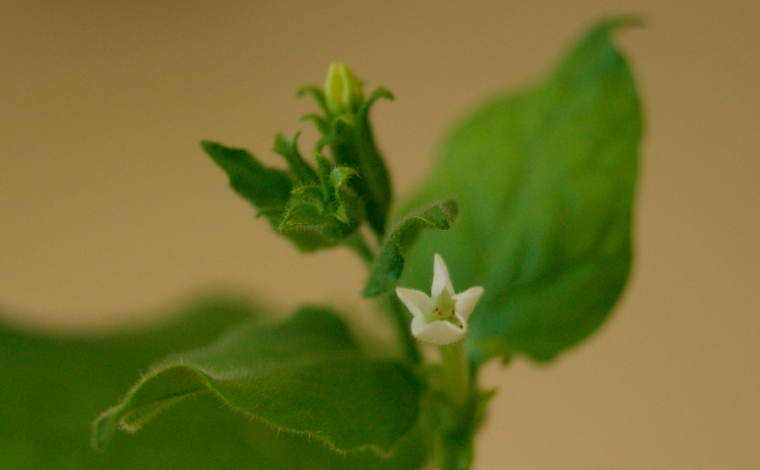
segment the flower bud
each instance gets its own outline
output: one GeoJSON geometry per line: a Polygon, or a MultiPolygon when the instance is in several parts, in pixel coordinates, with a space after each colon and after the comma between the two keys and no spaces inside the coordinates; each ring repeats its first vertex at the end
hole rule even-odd
{"type": "Polygon", "coordinates": [[[363,100],[362,84],[353,73],[345,64],[336,62],[331,64],[328,69],[324,90],[326,103],[328,109],[332,114],[337,115],[355,113],[363,100]]]}

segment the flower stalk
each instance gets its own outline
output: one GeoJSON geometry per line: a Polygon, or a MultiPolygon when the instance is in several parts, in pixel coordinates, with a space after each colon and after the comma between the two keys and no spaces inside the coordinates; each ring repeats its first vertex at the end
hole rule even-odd
{"type": "Polygon", "coordinates": [[[442,378],[442,388],[451,406],[457,410],[464,410],[469,402],[470,390],[470,383],[469,364],[465,353],[464,340],[449,344],[440,346],[439,348],[441,358],[442,378]]]}

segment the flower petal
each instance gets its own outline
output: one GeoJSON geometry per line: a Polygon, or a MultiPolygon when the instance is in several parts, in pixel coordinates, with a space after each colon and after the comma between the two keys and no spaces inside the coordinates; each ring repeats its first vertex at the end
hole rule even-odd
{"type": "Polygon", "coordinates": [[[419,316],[415,315],[411,323],[411,329],[412,333],[415,337],[423,330],[424,330],[427,325],[427,323],[424,316],[419,316]]]}
{"type": "Polygon", "coordinates": [[[434,256],[434,272],[431,293],[431,298],[438,298],[445,287],[449,294],[453,296],[454,292],[447,267],[442,257],[437,252],[434,256]]]}
{"type": "Polygon", "coordinates": [[[413,289],[398,287],[397,286],[396,291],[398,297],[406,306],[415,318],[419,317],[423,318],[425,312],[432,310],[431,299],[423,292],[413,289]]]}
{"type": "Polygon", "coordinates": [[[424,318],[420,317],[415,317],[411,324],[412,333],[417,339],[439,345],[444,345],[453,343],[461,340],[465,335],[467,330],[466,323],[463,323],[464,327],[463,329],[447,321],[442,321],[438,320],[430,323],[425,323],[424,318]]]}
{"type": "Polygon", "coordinates": [[[478,286],[474,286],[465,291],[452,296],[452,298],[455,302],[455,313],[466,321],[474,309],[484,291],[482,287],[478,286]]]}

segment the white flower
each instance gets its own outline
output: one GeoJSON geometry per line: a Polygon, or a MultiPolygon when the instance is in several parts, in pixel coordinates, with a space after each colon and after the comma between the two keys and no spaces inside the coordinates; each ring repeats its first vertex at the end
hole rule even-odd
{"type": "Polygon", "coordinates": [[[455,294],[446,265],[439,254],[434,254],[434,272],[430,298],[421,291],[399,287],[395,289],[399,298],[406,306],[413,315],[411,326],[412,333],[417,339],[439,345],[445,345],[459,341],[464,338],[467,331],[467,320],[478,302],[483,292],[483,288],[479,286],[473,287],[461,293],[455,294]]]}

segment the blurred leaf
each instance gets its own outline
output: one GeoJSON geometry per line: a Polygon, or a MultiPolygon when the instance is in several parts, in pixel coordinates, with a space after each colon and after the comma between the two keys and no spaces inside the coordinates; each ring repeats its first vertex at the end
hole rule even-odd
{"type": "Polygon", "coordinates": [[[101,446],[118,425],[129,431],[135,431],[154,418],[158,413],[182,400],[196,396],[212,395],[236,413],[257,420],[278,431],[303,435],[343,451],[372,446],[385,453],[411,429],[417,418],[421,383],[400,363],[371,361],[361,354],[351,339],[342,321],[328,310],[302,309],[289,322],[276,326],[266,326],[250,323],[232,331],[209,347],[181,354],[154,368],[127,395],[120,405],[104,413],[95,424],[96,442],[101,446]]]}
{"type": "Polygon", "coordinates": [[[441,230],[448,230],[453,222],[457,214],[457,204],[455,200],[448,200],[440,203],[435,203],[418,211],[411,213],[404,217],[381,247],[379,256],[365,287],[363,294],[368,297],[375,297],[383,294],[391,290],[394,284],[402,274],[404,266],[404,254],[417,238],[422,229],[429,228],[435,228],[441,230]]]}
{"type": "Polygon", "coordinates": [[[105,451],[94,451],[89,444],[92,421],[98,413],[116,401],[149,365],[173,352],[209,344],[226,329],[249,319],[254,310],[247,303],[220,300],[206,302],[187,310],[177,319],[144,331],[89,338],[68,338],[30,333],[0,324],[0,467],[4,470],[164,470],[168,468],[180,470],[248,470],[387,470],[419,468],[424,461],[426,449],[421,432],[416,428],[399,443],[391,458],[381,458],[369,449],[340,455],[329,450],[323,443],[307,437],[282,433],[238,413],[232,413],[213,396],[197,396],[168,409],[161,417],[136,435],[116,434],[105,451]]]}
{"type": "MultiPolygon", "coordinates": [[[[0,467],[5,470],[38,469],[110,469],[167,468],[159,462],[151,463],[140,455],[128,456],[143,451],[132,442],[114,445],[115,452],[108,456],[95,452],[89,445],[90,425],[97,414],[119,397],[149,364],[177,349],[185,349],[209,343],[229,326],[250,318],[253,310],[247,303],[220,301],[205,302],[185,310],[180,317],[162,325],[144,331],[118,334],[107,337],[72,338],[35,334],[0,325],[0,442],[0,467]]],[[[182,440],[192,436],[181,431],[174,442],[171,433],[152,442],[140,442],[146,456],[173,455],[188,444],[182,440]]],[[[199,452],[188,447],[188,454],[203,459],[199,452]]],[[[179,467],[174,468],[209,468],[204,465],[179,467]]],[[[188,462],[187,458],[178,462],[188,462]]]]}
{"type": "Polygon", "coordinates": [[[410,253],[411,262],[404,279],[407,286],[421,288],[428,282],[428,272],[413,268],[429,265],[433,253],[440,252],[447,261],[455,286],[484,285],[484,297],[472,316],[467,340],[468,352],[477,362],[522,351],[537,360],[550,360],[562,350],[583,340],[603,322],[625,285],[631,262],[631,215],[641,128],[641,119],[637,93],[627,65],[608,38],[610,33],[631,20],[613,20],[596,26],[570,50],[557,69],[545,81],[517,94],[489,101],[457,126],[445,142],[435,175],[407,207],[416,207],[426,202],[456,195],[460,206],[459,221],[449,234],[427,232],[410,253]]]}

